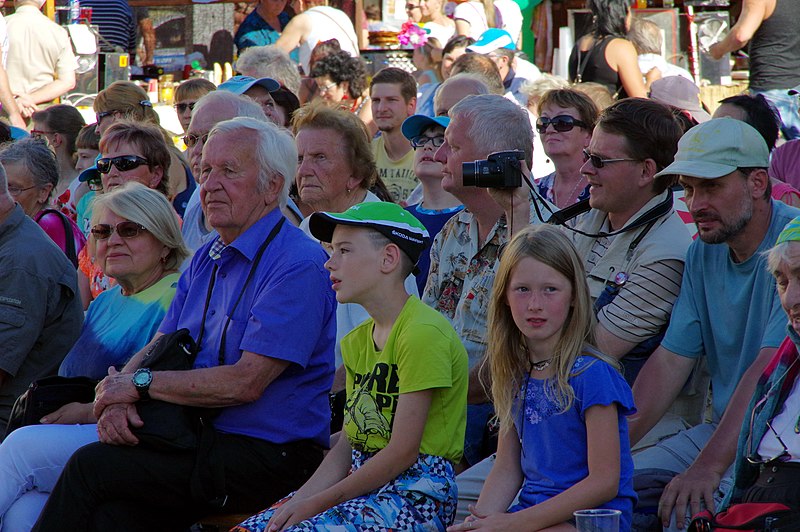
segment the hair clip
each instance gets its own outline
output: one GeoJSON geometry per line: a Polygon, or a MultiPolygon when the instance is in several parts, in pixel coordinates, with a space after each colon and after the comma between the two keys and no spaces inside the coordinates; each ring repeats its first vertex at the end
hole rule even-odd
{"type": "Polygon", "coordinates": [[[139,102],[140,105],[144,107],[152,107],[152,103],[148,100],[143,100],[139,102]]]}

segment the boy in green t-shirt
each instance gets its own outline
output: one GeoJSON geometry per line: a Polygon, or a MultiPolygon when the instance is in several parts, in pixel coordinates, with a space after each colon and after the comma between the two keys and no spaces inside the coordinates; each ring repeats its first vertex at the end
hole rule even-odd
{"type": "Polygon", "coordinates": [[[465,425],[468,364],[466,351],[447,319],[406,292],[404,282],[430,241],[426,229],[413,215],[393,203],[373,202],[355,205],[343,213],[314,213],[309,224],[313,236],[333,246],[327,265],[338,302],[362,304],[371,317],[342,338],[342,352],[347,374],[347,399],[343,434],[313,476],[296,493],[238,526],[239,531],[277,530],[297,524],[299,530],[326,529],[332,527],[419,530],[443,530],[453,522],[457,500],[453,464],[462,458],[465,425]]]}

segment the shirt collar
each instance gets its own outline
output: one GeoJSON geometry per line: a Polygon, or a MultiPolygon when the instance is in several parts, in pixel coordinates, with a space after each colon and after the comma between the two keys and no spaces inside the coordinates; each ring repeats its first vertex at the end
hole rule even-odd
{"type": "Polygon", "coordinates": [[[219,236],[214,241],[212,245],[209,249],[209,256],[215,260],[219,258],[226,249],[231,248],[235,249],[245,256],[248,260],[252,261],[267,236],[282,217],[281,209],[276,207],[253,224],[228,245],[224,244],[219,236]]]}

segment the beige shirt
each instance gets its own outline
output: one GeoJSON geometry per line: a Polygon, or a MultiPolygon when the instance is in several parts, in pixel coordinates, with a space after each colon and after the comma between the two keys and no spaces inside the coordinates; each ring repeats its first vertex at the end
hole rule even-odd
{"type": "Polygon", "coordinates": [[[6,68],[11,89],[14,94],[27,94],[49,84],[57,78],[62,78],[77,69],[77,63],[67,31],[44,15],[34,6],[24,5],[17,8],[15,14],[5,17],[10,45],[6,68]]]}

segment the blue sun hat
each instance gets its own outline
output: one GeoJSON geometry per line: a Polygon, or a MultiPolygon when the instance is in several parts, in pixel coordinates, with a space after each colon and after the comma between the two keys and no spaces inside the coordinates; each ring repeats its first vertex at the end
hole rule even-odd
{"type": "Polygon", "coordinates": [[[505,30],[496,28],[489,28],[480,37],[478,41],[466,48],[467,51],[485,55],[502,48],[514,51],[516,48],[515,44],[509,32],[505,30]]]}
{"type": "Polygon", "coordinates": [[[218,86],[218,90],[224,90],[236,94],[241,95],[254,86],[259,85],[263,87],[270,92],[274,92],[280,89],[280,83],[273,79],[268,77],[262,78],[255,78],[248,76],[242,76],[240,75],[232,77],[218,86]]]}
{"type": "Polygon", "coordinates": [[[400,248],[411,260],[417,272],[416,265],[421,255],[427,248],[430,242],[430,236],[424,225],[415,217],[397,204],[386,202],[365,202],[353,206],[343,213],[319,212],[312,214],[309,223],[309,228],[313,236],[323,242],[331,242],[336,225],[347,225],[374,229],[383,235],[400,248]]]}
{"type": "Polygon", "coordinates": [[[449,116],[440,116],[430,117],[425,115],[417,114],[405,119],[401,127],[401,131],[405,138],[411,140],[423,134],[426,130],[432,126],[440,126],[446,129],[450,122],[449,116]]]}
{"type": "Polygon", "coordinates": [[[85,169],[79,174],[78,179],[81,182],[96,181],[101,179],[100,173],[97,168],[97,161],[102,157],[98,154],[93,165],[85,169]]]}

